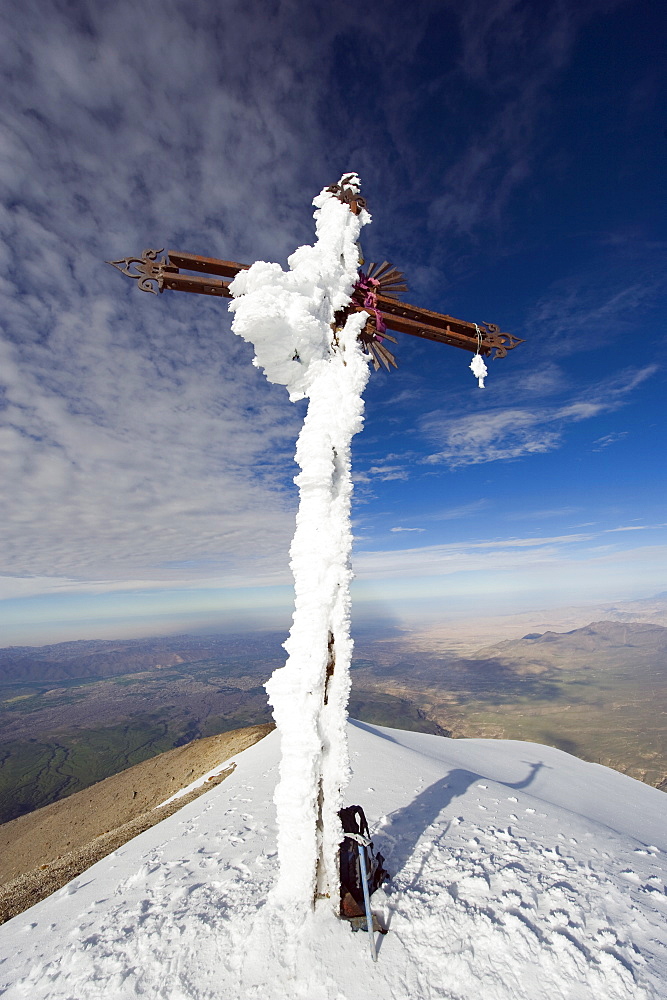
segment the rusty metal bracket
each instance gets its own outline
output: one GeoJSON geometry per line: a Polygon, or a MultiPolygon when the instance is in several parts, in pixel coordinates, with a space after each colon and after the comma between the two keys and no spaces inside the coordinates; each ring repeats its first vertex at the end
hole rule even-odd
{"type": "Polygon", "coordinates": [[[486,322],[478,324],[482,333],[482,349],[488,349],[483,353],[490,353],[491,349],[495,350],[493,360],[505,357],[508,351],[513,349],[520,344],[525,342],[524,340],[506,332],[501,332],[498,325],[486,322]]]}
{"type": "Polygon", "coordinates": [[[344,204],[348,205],[354,215],[358,215],[361,210],[366,208],[367,204],[366,199],[360,196],[358,192],[357,186],[354,182],[357,176],[354,172],[343,176],[340,181],[326,188],[326,191],[333,194],[344,204]]]}
{"type": "Polygon", "coordinates": [[[164,252],[164,248],[159,250],[145,249],[141,257],[128,257],[113,261],[106,261],[127,276],[138,281],[138,287],[143,291],[157,294],[162,292],[166,273],[177,273],[179,269],[169,264],[167,257],[157,260],[159,254],[164,252]],[[152,287],[154,282],[157,287],[152,287]]]}

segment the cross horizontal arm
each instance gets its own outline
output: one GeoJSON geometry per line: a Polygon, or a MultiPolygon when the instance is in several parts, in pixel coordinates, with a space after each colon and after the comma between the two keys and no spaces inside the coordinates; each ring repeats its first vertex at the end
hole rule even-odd
{"type": "MultiPolygon", "coordinates": [[[[407,334],[471,351],[475,353],[478,347],[478,341],[474,326],[472,335],[461,333],[456,330],[439,328],[423,322],[419,322],[411,318],[389,316],[382,311],[383,318],[387,329],[400,333],[407,334]]],[[[488,354],[491,350],[490,346],[485,347],[482,343],[482,353],[488,354]]],[[[362,310],[364,306],[357,306],[358,311],[362,310]]]]}
{"type": "Polygon", "coordinates": [[[488,355],[492,350],[496,351],[495,357],[504,357],[508,351],[524,341],[508,333],[502,333],[497,325],[488,323],[476,324],[399,301],[379,294],[377,298],[378,308],[388,329],[456,347],[477,353],[478,347],[481,354],[488,355]]]}
{"type": "Polygon", "coordinates": [[[172,272],[171,267],[176,269],[181,268],[187,271],[197,271],[213,275],[219,275],[233,279],[240,270],[248,269],[249,265],[196,255],[168,251],[167,256],[170,267],[165,269],[163,284],[163,289],[185,291],[203,294],[215,295],[228,298],[232,297],[229,291],[229,282],[218,281],[191,275],[180,274],[177,270],[172,272]]]}
{"type": "Polygon", "coordinates": [[[220,275],[232,279],[240,270],[248,269],[249,265],[202,256],[169,251],[166,256],[158,260],[158,255],[164,251],[148,250],[144,251],[141,257],[128,257],[115,261],[107,261],[124,274],[136,280],[141,290],[156,293],[166,290],[174,290],[232,298],[229,288],[229,281],[222,281],[215,278],[180,273],[179,268],[188,271],[202,272],[208,275],[220,275]]]}
{"type": "MultiPolygon", "coordinates": [[[[250,268],[246,264],[168,250],[166,257],[158,261],[158,254],[164,251],[145,250],[140,258],[129,257],[109,262],[128,276],[138,280],[139,286],[143,291],[158,292],[173,290],[231,298],[229,282],[211,275],[232,279],[241,271],[250,268]]],[[[503,357],[523,340],[500,330],[495,324],[486,323],[476,324],[402,302],[393,297],[381,294],[376,294],[377,308],[388,329],[488,356],[495,349],[495,357],[503,357]]],[[[364,310],[364,292],[354,292],[354,310],[364,310]]]]}
{"type": "Polygon", "coordinates": [[[234,278],[240,270],[249,269],[250,265],[241,264],[236,262],[177,252],[168,251],[169,263],[175,267],[187,270],[203,272],[230,278],[234,278]]]}

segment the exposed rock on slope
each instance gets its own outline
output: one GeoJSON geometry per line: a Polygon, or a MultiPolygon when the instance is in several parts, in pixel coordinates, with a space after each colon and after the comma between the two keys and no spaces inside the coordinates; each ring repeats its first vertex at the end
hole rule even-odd
{"type": "Polygon", "coordinates": [[[236,730],[192,742],[129,768],[69,797],[0,826],[0,924],[47,896],[133,837],[154,825],[224,779],[232,770],[227,770],[191,793],[160,809],[155,808],[168,797],[260,739],[274,728],[271,724],[236,730]]]}

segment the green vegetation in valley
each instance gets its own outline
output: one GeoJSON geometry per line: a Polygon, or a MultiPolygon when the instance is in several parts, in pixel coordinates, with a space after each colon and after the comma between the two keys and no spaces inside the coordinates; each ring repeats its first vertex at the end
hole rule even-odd
{"type": "Polygon", "coordinates": [[[0,822],[4,822],[80,790],[102,779],[178,744],[183,734],[172,731],[157,717],[135,718],[126,724],[79,731],[61,731],[58,735],[39,739],[10,741],[0,744],[0,822]]]}
{"type": "MultiPolygon", "coordinates": [[[[33,681],[3,686],[0,704],[0,722],[10,737],[0,744],[0,823],[62,798],[145,759],[198,738],[271,721],[271,714],[263,684],[282,657],[259,658],[250,651],[246,656],[237,652],[226,662],[217,657],[182,662],[136,673],[120,674],[118,661],[114,661],[114,675],[103,678],[64,679],[58,683],[33,681]]],[[[356,691],[351,702],[351,715],[372,723],[432,733],[445,733],[411,700],[376,691],[356,691]]]]}
{"type": "Polygon", "coordinates": [[[436,722],[428,718],[425,712],[413,701],[377,691],[366,691],[354,688],[350,698],[349,717],[375,725],[443,736],[452,735],[436,722]]]}

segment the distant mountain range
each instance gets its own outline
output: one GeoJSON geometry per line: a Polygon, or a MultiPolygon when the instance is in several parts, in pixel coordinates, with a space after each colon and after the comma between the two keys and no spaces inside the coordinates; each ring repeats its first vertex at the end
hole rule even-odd
{"type": "Polygon", "coordinates": [[[533,667],[560,667],[630,672],[635,680],[639,669],[663,674],[667,669],[667,628],[658,625],[632,622],[601,621],[567,632],[530,633],[517,640],[507,640],[479,650],[474,658],[496,656],[519,668],[521,664],[529,664],[533,667]]]}
{"type": "Polygon", "coordinates": [[[244,667],[251,668],[252,661],[247,659],[247,654],[251,653],[264,662],[268,646],[275,646],[275,654],[279,656],[280,638],[276,635],[245,635],[204,638],[187,635],[131,640],[80,640],[36,647],[11,647],[0,649],[0,685],[68,681],[80,679],[100,679],[172,667],[187,662],[203,661],[243,653],[244,667]]]}
{"type": "MultiPolygon", "coordinates": [[[[381,628],[365,632],[356,645],[350,715],[371,723],[442,735],[520,739],[553,745],[588,760],[606,764],[658,787],[667,788],[667,628],[655,623],[604,620],[560,633],[551,629],[484,646],[464,655],[442,650],[430,633],[415,634],[381,628]]],[[[0,823],[61,798],[132,765],[191,740],[272,720],[263,683],[284,660],[282,632],[262,632],[205,637],[185,635],[121,641],[85,640],[38,647],[10,647],[0,651],[0,823]]]]}

